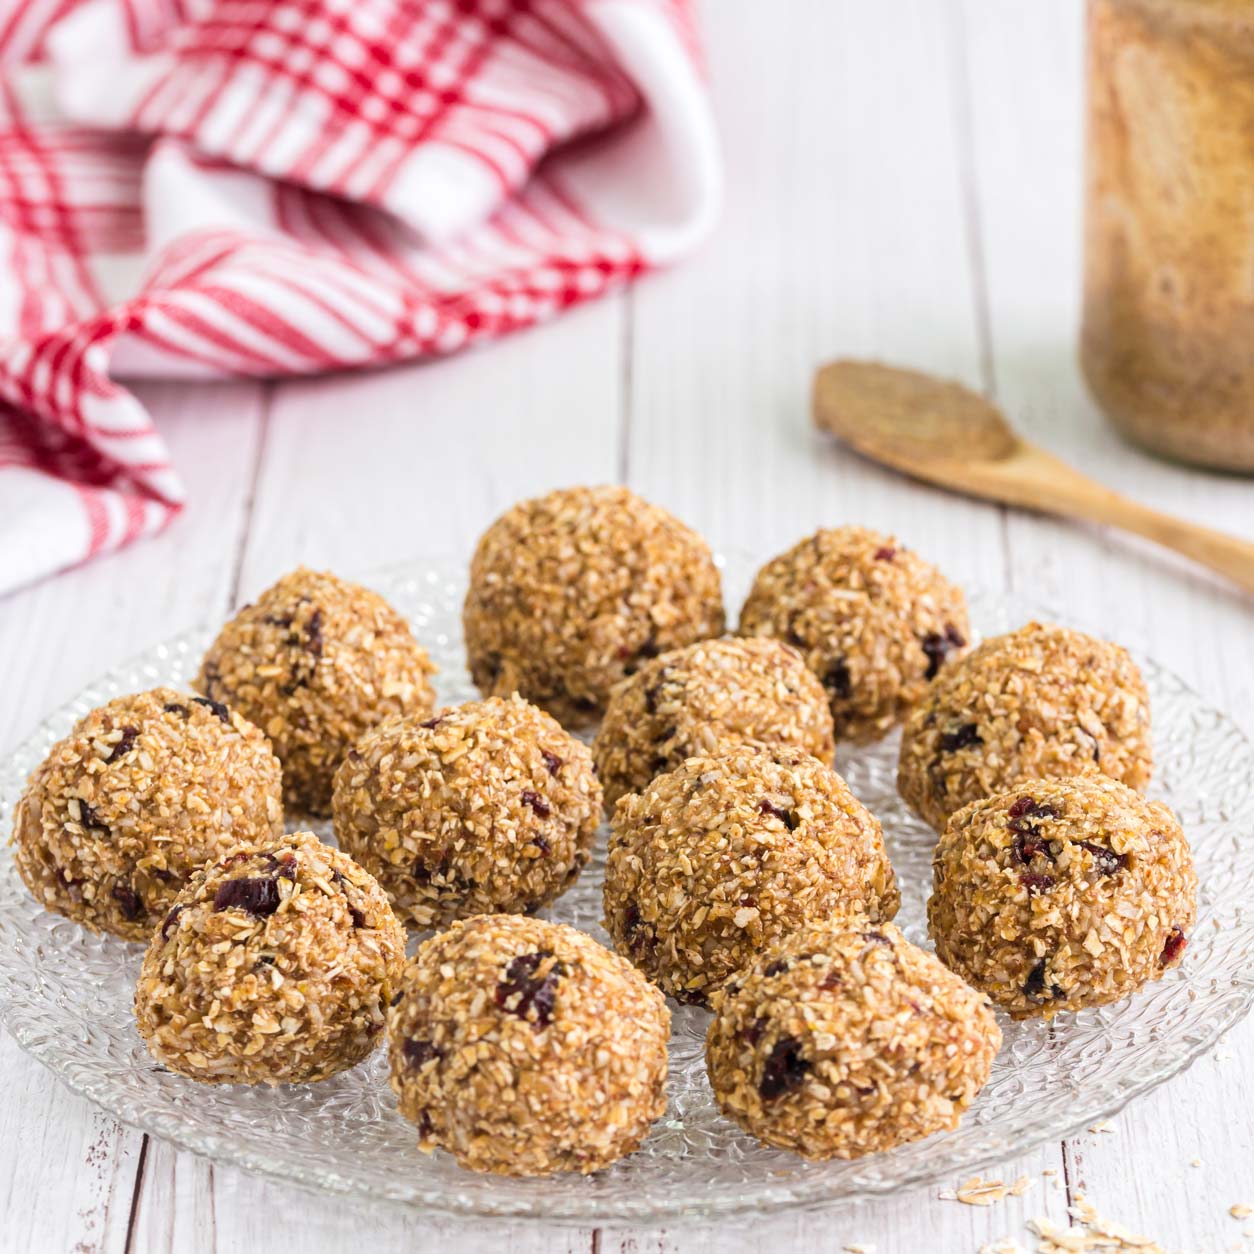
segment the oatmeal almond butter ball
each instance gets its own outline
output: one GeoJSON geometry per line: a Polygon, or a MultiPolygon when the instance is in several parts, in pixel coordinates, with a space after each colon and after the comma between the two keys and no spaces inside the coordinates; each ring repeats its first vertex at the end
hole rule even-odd
{"type": "Polygon", "coordinates": [[[328,816],[334,772],[345,754],[365,731],[387,717],[403,714],[429,715],[436,699],[428,678],[436,670],[400,615],[379,594],[326,573],[301,568],[286,575],[227,623],[205,656],[195,686],[207,696],[237,708],[268,735],[283,769],[284,798],[289,808],[306,817],[328,816]]]}
{"type": "Polygon", "coordinates": [[[483,700],[443,710],[430,719],[393,719],[366,733],[339,768],[332,806],[339,845],[377,877],[399,915],[421,929],[479,913],[534,912],[569,888],[587,861],[601,815],[601,793],[588,747],[568,734],[554,718],[516,696],[483,700]]]}
{"type": "Polygon", "coordinates": [[[375,880],[344,854],[325,845],[310,833],[295,833],[272,843],[242,849],[200,870],[180,895],[151,939],[134,997],[138,1028],[154,1058],[174,1072],[205,1083],[300,1084],[325,1079],[362,1061],[382,1042],[386,1011],[404,967],[405,933],[375,880]]]}
{"type": "Polygon", "coordinates": [[[900,742],[898,792],[921,817],[940,832],[951,815],[972,801],[1000,793],[1025,779],[1101,773],[1144,792],[1153,768],[1149,697],[1138,667],[1124,648],[1068,628],[1033,622],[1011,633],[989,639],[939,677],[909,717],[900,742]]]}
{"type": "Polygon", "coordinates": [[[692,757],[616,804],[604,882],[604,923],[618,951],[680,1002],[703,1004],[746,962],[803,925],[834,915],[861,916],[874,922],[893,918],[901,901],[878,821],[861,805],[834,770],[799,748],[745,744],[713,756],[692,757]]]}
{"type": "Polygon", "coordinates": [[[16,808],[13,839],[16,867],[33,896],[45,906],[92,929],[146,942],[192,873],[205,861],[220,858],[239,845],[281,835],[283,828],[280,768],[264,735],[241,715],[216,702],[164,687],[115,699],[84,716],[33,773],[16,808]]]}
{"type": "Polygon", "coordinates": [[[656,774],[673,768],[690,755],[713,753],[720,746],[746,741],[794,745],[828,762],[835,753],[832,720],[825,691],[794,649],[776,640],[732,637],[699,642],[652,659],[615,688],[593,746],[593,755],[609,809],[624,794],[642,789],[656,774]]]}
{"type": "Polygon", "coordinates": [[[903,719],[943,668],[966,650],[970,635],[964,594],[931,565],[890,537],[861,527],[847,526],[819,531],[767,563],[758,573],[740,616],[740,635],[777,637],[796,648],[828,692],[837,740],[865,743],[882,737],[903,719]]]}
{"type": "Polygon", "coordinates": [[[494,915],[469,918],[424,942],[407,968],[388,1019],[391,1080],[402,1114],[419,1128],[421,1149],[445,1148],[464,1168],[515,1176],[541,1176],[564,1172],[594,1173],[635,1150],[664,1111],[670,1017],[662,995],[629,964],[572,927],[520,916],[494,915]]]}
{"type": "Polygon", "coordinates": [[[571,727],[588,726],[602,713],[612,687],[650,657],[723,632],[724,622],[720,577],[707,543],[672,515],[619,486],[565,488],[514,506],[488,528],[474,552],[463,619],[468,658],[474,681],[485,695],[509,696],[515,690],[571,727]]]}
{"type": "Polygon", "coordinates": [[[1003,1037],[986,1000],[931,955],[905,940],[890,923],[873,929],[838,920],[805,927],[753,963],[722,994],[707,1036],[706,1056],[711,1085],[721,1111],[760,1141],[812,1160],[857,1158],[953,1128],[986,1082],[1003,1037]]]}
{"type": "Polygon", "coordinates": [[[940,958],[1015,1018],[1044,1017],[1122,999],[1181,960],[1194,918],[1197,881],[1188,842],[1171,810],[1102,775],[1088,774],[1071,778],[1027,781],[999,795],[970,804],[951,818],[934,854],[934,889],[928,907],[929,929],[940,958]]]}

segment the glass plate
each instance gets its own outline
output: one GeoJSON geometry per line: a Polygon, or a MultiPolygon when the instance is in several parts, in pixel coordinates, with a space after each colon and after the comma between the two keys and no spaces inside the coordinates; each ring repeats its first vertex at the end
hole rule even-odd
{"type": "MultiPolygon", "coordinates": [[[[1177,810],[1193,844],[1201,884],[1198,921],[1182,967],[1126,1002],[1041,1025],[1003,1022],[1006,1041],[988,1084],[958,1130],[854,1162],[811,1164],[756,1144],[717,1113],[702,1066],[706,1012],[675,1006],[668,1110],[640,1151],[599,1175],[531,1181],[477,1175],[459,1169],[448,1155],[419,1153],[414,1129],[396,1114],[381,1050],[365,1064],[322,1084],[279,1090],[200,1086],[157,1068],[134,1029],[130,1003],[142,951],[117,939],[97,937],[42,909],[24,892],[8,848],[0,848],[0,1015],[19,1043],[70,1087],[129,1124],[207,1157],[315,1189],[416,1204],[445,1214],[532,1217],[548,1222],[677,1221],[847,1201],[977,1169],[1108,1115],[1186,1067],[1249,1009],[1254,991],[1254,851],[1247,847],[1254,824],[1254,752],[1239,730],[1170,672],[1141,656],[1154,708],[1156,771],[1152,792],[1177,810]]],[[[934,835],[907,811],[895,792],[895,737],[868,749],[839,753],[837,764],[856,794],[881,818],[904,895],[898,922],[911,939],[926,945],[924,913],[934,835]]],[[[408,617],[442,671],[436,684],[445,703],[473,698],[459,633],[465,562],[431,561],[388,570],[366,579],[408,617]]],[[[0,813],[10,817],[26,776],[80,715],[115,695],[163,684],[186,686],[212,634],[202,630],[179,636],[113,671],[54,714],[0,768],[0,813]]],[[[599,925],[604,836],[600,852],[575,886],[548,914],[607,940],[599,925]]],[[[983,635],[1024,622],[1025,610],[986,595],[972,597],[973,624],[983,635]]],[[[754,569],[740,560],[725,571],[733,606],[754,569]]]]}

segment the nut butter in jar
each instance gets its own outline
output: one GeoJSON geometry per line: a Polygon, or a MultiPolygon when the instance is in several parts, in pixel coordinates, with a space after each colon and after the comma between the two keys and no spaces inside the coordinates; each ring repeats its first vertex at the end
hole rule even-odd
{"type": "Polygon", "coordinates": [[[1088,130],[1085,285],[1081,364],[1090,387],[1109,419],[1133,441],[1170,458],[1211,467],[1254,473],[1254,0],[1088,0],[1088,130]]]}

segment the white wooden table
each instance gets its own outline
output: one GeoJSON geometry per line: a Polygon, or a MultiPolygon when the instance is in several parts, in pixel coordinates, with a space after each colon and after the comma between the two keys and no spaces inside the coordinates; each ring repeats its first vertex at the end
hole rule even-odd
{"type": "MultiPolygon", "coordinates": [[[[818,525],[855,521],[898,533],[960,580],[1006,590],[1101,623],[1109,635],[1143,644],[1254,732],[1252,602],[1138,542],[952,498],[869,467],[810,430],[806,401],[812,368],[828,354],[874,355],[955,376],[994,395],[1033,437],[1124,490],[1206,523],[1254,536],[1254,484],[1160,465],[1117,442],[1085,396],[1075,367],[1081,156],[1081,9],[1077,0],[710,1],[706,12],[711,74],[727,150],[728,206],[717,236],[686,265],[542,329],[453,360],[378,374],[277,383],[141,387],[190,484],[191,507],[164,537],[0,601],[1,750],[108,666],[189,625],[216,621],[297,561],[351,573],[428,553],[465,553],[491,518],[515,500],[562,484],[622,480],[692,523],[720,546],[770,555],[818,525]]],[[[6,1251],[264,1251],[269,1254],[416,1249],[517,1251],[836,1250],[856,1242],[887,1251],[971,1251],[1006,1235],[1032,1249],[1026,1217],[1063,1218],[1068,1197],[1082,1192],[1104,1213],[1176,1252],[1250,1248],[1228,1207],[1254,1198],[1254,1027],[1245,1024],[1217,1053],[1113,1119],[1112,1130],[1043,1146],[989,1174],[1034,1179],[1028,1194],[980,1210],[937,1198],[939,1186],[865,1206],[715,1229],[635,1232],[433,1222],[419,1213],[322,1200],[213,1165],[129,1130],[66,1091],[4,1036],[0,1041],[0,1249],[6,1251]]]]}

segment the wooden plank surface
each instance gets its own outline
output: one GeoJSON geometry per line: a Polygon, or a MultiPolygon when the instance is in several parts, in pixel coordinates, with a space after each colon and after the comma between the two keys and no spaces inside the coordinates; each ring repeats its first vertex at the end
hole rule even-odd
{"type": "MultiPolygon", "coordinates": [[[[164,537],[0,602],[0,668],[6,699],[1,749],[104,669],[176,630],[217,618],[299,560],[352,574],[422,554],[466,554],[483,525],[514,500],[565,483],[623,479],[708,533],[721,549],[764,557],[819,525],[855,520],[898,533],[961,580],[1052,604],[1166,659],[1204,694],[1254,729],[1254,670],[1249,601],[1134,541],[954,499],[872,468],[810,430],[806,401],[812,367],[829,354],[874,355],[945,373],[989,390],[1033,437],[1122,489],[1205,522],[1254,536],[1249,482],[1176,470],[1132,452],[1108,433],[1085,396],[1073,361],[1078,280],[1080,9],[1079,0],[811,1],[790,6],[790,22],[755,0],[722,0],[706,12],[712,86],[728,153],[728,207],[716,237],[681,268],[535,332],[457,359],[380,373],[268,385],[145,388],[190,485],[191,509],[164,537]]],[[[7,1038],[0,1045],[8,1101],[0,1104],[0,1248],[40,1251],[396,1251],[760,1251],[789,1250],[970,1251],[1005,1236],[1029,1249],[1028,1216],[1063,1217],[1068,1187],[1171,1251],[1239,1248],[1243,1227],[1226,1210],[1254,1197],[1251,1091],[1254,1031],[1243,1025],[1220,1053],[1136,1104],[1101,1132],[1031,1151],[996,1174],[1034,1180],[1028,1195],[981,1210],[938,1199],[935,1187],[859,1207],[699,1230],[547,1229],[543,1226],[434,1223],[416,1212],[322,1200],[196,1159],[131,1132],[62,1089],[7,1038]]]]}

